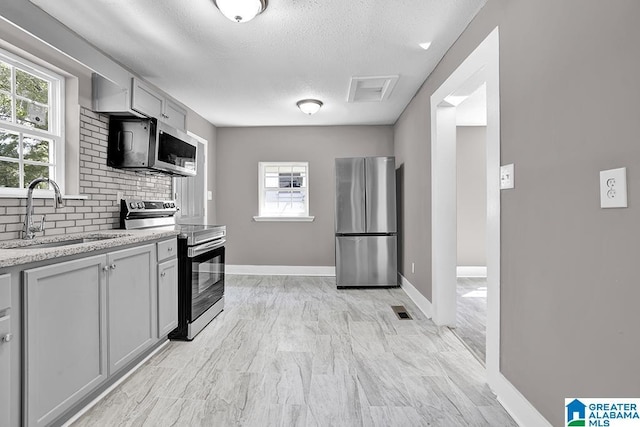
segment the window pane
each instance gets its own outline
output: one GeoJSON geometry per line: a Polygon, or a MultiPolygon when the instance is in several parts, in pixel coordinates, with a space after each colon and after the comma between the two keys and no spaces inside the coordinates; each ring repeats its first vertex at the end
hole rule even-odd
{"type": "Polygon", "coordinates": [[[302,192],[295,191],[291,193],[291,201],[290,212],[294,214],[302,214],[306,213],[305,207],[305,200],[306,194],[302,192]]]}
{"type": "Polygon", "coordinates": [[[278,208],[278,191],[266,191],[263,203],[264,205],[264,213],[271,214],[276,213],[278,208]]]}
{"type": "Polygon", "coordinates": [[[278,167],[276,166],[265,166],[265,168],[264,169],[266,174],[277,174],[278,172],[278,167]]]}
{"type": "Polygon", "coordinates": [[[291,166],[280,166],[279,169],[279,173],[282,174],[290,174],[291,172],[291,166]]]}
{"type": "Polygon", "coordinates": [[[0,120],[10,121],[12,120],[11,107],[11,97],[4,93],[0,93],[0,120]]]}
{"type": "Polygon", "coordinates": [[[49,140],[44,140],[33,137],[28,136],[24,135],[23,138],[23,153],[24,159],[46,163],[51,163],[50,149],[51,145],[49,140]]]}
{"type": "Polygon", "coordinates": [[[302,174],[306,173],[306,168],[302,166],[296,166],[292,168],[292,172],[294,173],[298,173],[302,174]]]}
{"type": "Polygon", "coordinates": [[[48,130],[48,108],[43,106],[38,105],[28,101],[21,100],[17,100],[16,104],[16,113],[17,123],[31,127],[34,127],[38,129],[48,130]]]}
{"type": "Polygon", "coordinates": [[[16,68],[16,94],[29,99],[30,100],[44,104],[48,104],[49,83],[46,81],[16,68]]]}
{"type": "Polygon", "coordinates": [[[6,63],[0,62],[0,89],[4,90],[11,93],[11,69],[6,63]]]}
{"type": "Polygon", "coordinates": [[[287,191],[280,191],[278,195],[278,211],[280,214],[285,213],[290,211],[291,204],[292,200],[291,197],[291,193],[287,191]]]}
{"type": "Polygon", "coordinates": [[[272,188],[277,188],[278,186],[278,173],[269,172],[265,174],[265,187],[272,188]]]}
{"type": "Polygon", "coordinates": [[[294,174],[293,178],[292,176],[293,187],[296,188],[306,187],[306,180],[304,176],[300,176],[299,174],[294,174]]]}
{"type": "Polygon", "coordinates": [[[292,178],[290,173],[285,174],[281,173],[280,172],[279,179],[279,187],[282,188],[291,188],[292,186],[292,178]]]}
{"type": "Polygon", "coordinates": [[[0,129],[0,156],[14,158],[18,158],[18,148],[19,138],[17,134],[11,133],[7,131],[0,129]]]}
{"type": "MultiPolygon", "coordinates": [[[[50,166],[30,165],[25,164],[24,167],[25,178],[24,183],[25,188],[28,187],[29,183],[33,180],[40,177],[48,178],[50,175],[50,166]]],[[[35,188],[40,188],[45,189],[49,186],[45,183],[41,183],[35,188]]]]}
{"type": "Polygon", "coordinates": [[[14,162],[0,161],[0,187],[15,188],[19,188],[19,164],[14,162]]]}

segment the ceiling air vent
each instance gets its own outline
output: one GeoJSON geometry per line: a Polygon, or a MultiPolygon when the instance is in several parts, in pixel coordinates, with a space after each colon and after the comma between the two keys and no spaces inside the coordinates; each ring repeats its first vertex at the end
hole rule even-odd
{"type": "Polygon", "coordinates": [[[380,102],[386,100],[390,95],[399,77],[400,76],[395,75],[393,76],[381,76],[359,77],[352,77],[349,90],[348,102],[380,102]]]}

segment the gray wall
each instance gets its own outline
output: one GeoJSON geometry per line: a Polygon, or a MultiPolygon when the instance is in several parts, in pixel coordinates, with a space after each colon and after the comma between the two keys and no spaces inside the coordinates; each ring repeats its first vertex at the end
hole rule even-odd
{"type": "Polygon", "coordinates": [[[458,126],[456,134],[457,180],[457,266],[486,266],[486,260],[486,126],[458,126]]]}
{"type": "Polygon", "coordinates": [[[228,264],[254,265],[334,266],[334,197],[335,193],[334,158],[341,157],[393,155],[393,129],[389,126],[343,126],[339,127],[286,127],[218,128],[217,139],[218,222],[227,225],[228,239],[226,256],[228,264]],[[258,214],[258,161],[309,161],[309,191],[310,215],[315,216],[315,222],[254,222],[252,217],[258,214]]]}
{"type": "Polygon", "coordinates": [[[406,195],[404,211],[404,271],[413,258],[425,266],[405,275],[427,298],[431,299],[430,264],[430,124],[429,97],[485,37],[499,24],[500,30],[501,164],[515,163],[515,189],[501,192],[501,373],[554,425],[562,425],[565,396],[640,397],[640,341],[638,337],[640,289],[635,268],[640,250],[640,169],[640,124],[637,101],[640,60],[638,53],[640,3],[636,0],[617,0],[612,3],[598,0],[530,1],[489,0],[431,75],[395,126],[396,155],[405,170],[406,195]],[[598,171],[623,166],[628,167],[629,209],[599,209],[598,171]]]}

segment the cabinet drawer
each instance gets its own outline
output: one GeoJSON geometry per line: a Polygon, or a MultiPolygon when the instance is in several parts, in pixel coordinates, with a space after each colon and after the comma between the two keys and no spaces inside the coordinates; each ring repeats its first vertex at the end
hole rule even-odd
{"type": "Polygon", "coordinates": [[[178,256],[177,255],[177,238],[170,239],[157,243],[157,261],[160,262],[166,259],[178,256]]]}
{"type": "Polygon", "coordinates": [[[0,313],[6,309],[10,308],[11,304],[11,276],[7,274],[0,276],[0,313]]]}

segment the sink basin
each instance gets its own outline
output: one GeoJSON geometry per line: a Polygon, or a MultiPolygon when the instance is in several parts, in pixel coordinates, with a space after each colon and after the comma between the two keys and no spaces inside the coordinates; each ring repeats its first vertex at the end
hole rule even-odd
{"type": "Polygon", "coordinates": [[[32,241],[27,244],[19,244],[7,246],[0,246],[0,248],[5,249],[36,249],[43,248],[62,247],[72,245],[92,242],[120,237],[123,236],[115,235],[105,235],[103,236],[87,237],[74,239],[70,240],[61,241],[45,242],[32,241]]]}

